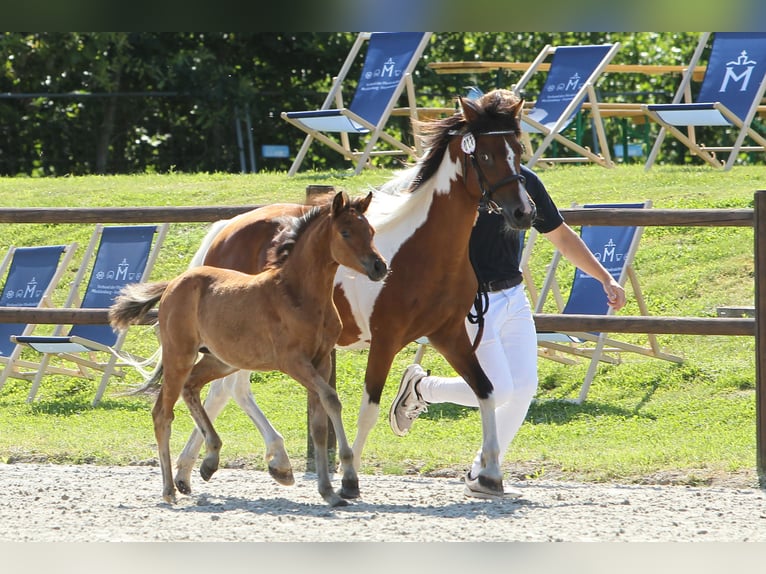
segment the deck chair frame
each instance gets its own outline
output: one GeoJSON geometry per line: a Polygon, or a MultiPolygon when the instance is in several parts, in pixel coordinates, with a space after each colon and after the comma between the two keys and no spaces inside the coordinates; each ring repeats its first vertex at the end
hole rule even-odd
{"type": "MultiPolygon", "coordinates": [[[[765,45],[753,70],[756,74],[748,73],[748,80],[757,83],[752,100],[744,117],[740,117],[720,101],[697,102],[692,98],[691,85],[693,71],[698,64],[711,36],[710,31],[702,34],[677,91],[670,104],[643,104],[642,109],[649,118],[661,126],[644,168],[649,171],[657,159],[665,137],[669,133],[686,146],[691,154],[699,157],[711,166],[730,170],[740,152],[766,151],[766,139],[751,127],[766,89],[766,33],[715,33],[711,53],[717,49],[716,42],[717,37],[730,38],[757,38],[765,45]],[[695,126],[719,126],[737,129],[734,144],[727,146],[708,146],[697,141],[695,126]],[[729,152],[728,159],[724,162],[717,158],[716,152],[729,152]],[[744,146],[747,137],[758,145],[744,146]],[[686,134],[681,130],[686,127],[686,134]]],[[[707,83],[715,81],[711,74],[719,73],[718,69],[712,69],[709,65],[702,83],[701,91],[707,83]]],[[[741,79],[727,64],[726,75],[735,85],[741,79]]]]}
{"type": "MultiPolygon", "coordinates": [[[[38,282],[37,287],[42,289],[39,299],[33,306],[38,308],[53,307],[52,294],[60,282],[77,248],[77,242],[66,245],[31,247],[10,247],[0,266],[0,276],[6,277],[6,286],[11,277],[14,265],[18,263],[17,257],[24,254],[26,250],[50,250],[51,256],[51,261],[56,252],[58,256],[49,281],[42,285],[38,282]]],[[[18,379],[30,381],[35,377],[40,368],[41,363],[21,358],[22,347],[11,340],[11,333],[15,328],[3,329],[3,335],[8,337],[8,341],[2,341],[3,346],[11,350],[0,357],[0,363],[3,367],[0,377],[0,390],[4,386],[8,378],[18,379]]],[[[21,331],[17,335],[31,335],[36,327],[33,323],[21,326],[21,331]]],[[[28,307],[30,304],[15,304],[4,299],[0,304],[9,307],[28,307]]]]}
{"type": "MultiPolygon", "coordinates": [[[[313,141],[317,140],[355,164],[355,174],[359,174],[372,158],[383,156],[403,156],[417,157],[422,151],[417,136],[414,147],[408,146],[384,130],[391,115],[406,113],[413,119],[417,119],[417,108],[412,73],[420,59],[431,37],[431,32],[422,33],[409,59],[401,72],[400,80],[392,92],[377,122],[373,123],[344,105],[342,90],[351,69],[358,57],[365,42],[368,42],[368,52],[364,59],[366,64],[372,42],[387,35],[415,34],[411,33],[377,33],[361,32],[357,37],[337,76],[333,78],[332,87],[319,110],[295,112],[282,112],[282,118],[307,134],[288,172],[291,177],[299,170],[313,141]],[[349,134],[364,135],[367,139],[362,152],[352,148],[349,134]],[[408,103],[407,108],[394,108],[405,90],[408,103]],[[380,149],[376,147],[382,141],[389,145],[389,149],[380,149]],[[337,132],[339,141],[330,137],[325,132],[337,132]]],[[[351,108],[355,105],[352,99],[351,108]]]]}
{"type": "Polygon", "coordinates": [[[512,88],[519,96],[529,81],[540,69],[541,64],[550,57],[552,58],[546,81],[541,91],[542,97],[529,109],[525,109],[522,118],[522,130],[523,142],[527,150],[527,167],[532,168],[539,160],[551,163],[572,162],[592,162],[605,167],[613,167],[598,98],[594,86],[620,47],[619,43],[599,45],[566,46],[556,47],[548,44],[543,48],[519,80],[512,88]],[[542,122],[540,115],[548,113],[540,106],[548,87],[548,83],[558,73],[556,67],[556,53],[565,57],[576,56],[578,52],[592,51],[603,48],[603,56],[572,95],[568,104],[551,125],[550,121],[542,122]],[[601,153],[596,153],[564,136],[562,132],[568,127],[576,114],[587,100],[601,153]],[[548,157],[544,156],[554,141],[560,144],[579,155],[571,157],[548,157]],[[530,136],[530,132],[542,136],[542,141],[535,147],[530,136]]]}
{"type": "MultiPolygon", "coordinates": [[[[564,332],[558,333],[538,333],[538,356],[566,364],[573,364],[577,362],[573,357],[585,358],[590,361],[579,395],[575,402],[580,403],[586,399],[590,387],[595,377],[597,368],[600,362],[615,364],[620,362],[622,353],[628,352],[678,363],[683,362],[682,358],[662,351],[655,334],[647,333],[648,345],[644,346],[610,338],[608,333],[564,332]]],[[[649,312],[633,264],[643,232],[643,227],[637,226],[624,257],[617,280],[620,285],[625,286],[629,281],[641,315],[648,316],[649,312]]],[[[555,249],[535,306],[535,313],[541,313],[550,293],[554,299],[559,313],[566,313],[566,305],[556,278],[556,271],[563,255],[555,249]]],[[[640,204],[583,205],[586,208],[613,207],[638,208],[651,208],[651,200],[640,204]]],[[[613,314],[613,309],[609,306],[604,314],[609,315],[613,314]]],[[[570,298],[575,287],[573,282],[570,298]]]]}
{"type": "MultiPolygon", "coordinates": [[[[40,368],[34,379],[26,402],[31,402],[35,399],[44,374],[62,374],[78,378],[95,379],[97,371],[102,373],[95,397],[92,404],[96,406],[100,401],[112,376],[125,377],[125,367],[135,367],[144,360],[121,350],[128,331],[117,333],[113,344],[105,344],[96,340],[73,334],[74,325],[67,335],[62,335],[65,325],[57,325],[51,337],[41,336],[13,337],[14,341],[32,348],[43,354],[40,368]],[[61,365],[51,365],[50,361],[53,355],[61,359],[61,365]],[[100,360],[99,353],[107,355],[106,359],[100,360]],[[72,363],[73,367],[68,367],[66,363],[72,363]]],[[[79,291],[87,273],[90,273],[88,287],[92,281],[99,250],[104,240],[105,225],[98,224],[93,232],[77,274],[64,306],[68,308],[80,306],[88,291],[81,297],[79,291]]],[[[120,229],[124,227],[145,228],[154,228],[152,240],[146,255],[146,262],[140,277],[133,282],[143,282],[148,278],[155,263],[168,229],[168,223],[154,226],[116,226],[112,229],[120,229]]]]}

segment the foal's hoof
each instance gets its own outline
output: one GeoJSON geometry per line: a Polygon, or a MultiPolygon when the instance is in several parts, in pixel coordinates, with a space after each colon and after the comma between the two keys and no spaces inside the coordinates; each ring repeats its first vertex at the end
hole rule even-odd
{"type": "Polygon", "coordinates": [[[275,481],[281,485],[288,486],[293,485],[295,481],[292,469],[290,468],[284,470],[269,466],[268,469],[269,473],[275,481]]]}
{"type": "Polygon", "coordinates": [[[326,497],[325,499],[332,508],[348,506],[349,502],[340,496],[334,494],[333,496],[326,497]]]}
{"type": "Polygon", "coordinates": [[[176,479],[175,484],[179,492],[185,495],[189,495],[191,492],[191,488],[189,483],[182,479],[176,479]]]}
{"type": "Polygon", "coordinates": [[[341,488],[339,492],[340,496],[345,499],[354,499],[360,497],[360,491],[358,481],[357,479],[343,479],[342,482],[341,488]]]}
{"type": "Polygon", "coordinates": [[[337,493],[331,489],[324,491],[320,490],[320,494],[325,501],[332,507],[341,507],[349,505],[349,502],[345,500],[337,493]]]}

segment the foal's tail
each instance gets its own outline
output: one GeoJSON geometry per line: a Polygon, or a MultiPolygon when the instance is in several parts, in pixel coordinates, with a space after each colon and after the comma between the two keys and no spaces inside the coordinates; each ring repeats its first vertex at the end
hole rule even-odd
{"type": "Polygon", "coordinates": [[[108,313],[109,321],[114,330],[125,330],[131,325],[140,322],[146,315],[158,302],[170,283],[166,281],[151,283],[137,283],[126,285],[116,298],[108,313]]]}
{"type": "MultiPolygon", "coordinates": [[[[109,320],[112,327],[117,330],[124,330],[130,325],[141,321],[145,316],[158,302],[167,288],[169,281],[150,283],[137,283],[126,285],[117,297],[109,310],[109,320]]],[[[163,369],[160,348],[157,353],[159,357],[155,369],[142,386],[131,391],[130,395],[156,391],[162,377],[163,369]]]]}

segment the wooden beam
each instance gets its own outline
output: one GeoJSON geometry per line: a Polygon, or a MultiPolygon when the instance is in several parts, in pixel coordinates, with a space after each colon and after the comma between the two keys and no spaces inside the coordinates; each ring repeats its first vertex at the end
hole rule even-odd
{"type": "Polygon", "coordinates": [[[187,222],[209,222],[230,218],[260,206],[252,205],[248,206],[211,206],[203,207],[191,206],[107,208],[103,207],[69,208],[12,208],[4,207],[0,208],[0,223],[138,223],[187,222]]]}

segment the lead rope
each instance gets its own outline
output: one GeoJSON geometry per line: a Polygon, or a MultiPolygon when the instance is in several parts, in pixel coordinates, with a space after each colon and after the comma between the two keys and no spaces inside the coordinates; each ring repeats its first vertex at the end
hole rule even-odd
{"type": "Polygon", "coordinates": [[[469,312],[467,316],[469,323],[478,325],[477,333],[472,346],[472,350],[475,352],[480,342],[483,335],[484,325],[484,317],[488,309],[489,303],[488,292],[480,286],[476,294],[473,306],[476,312],[475,313],[469,312]]]}

